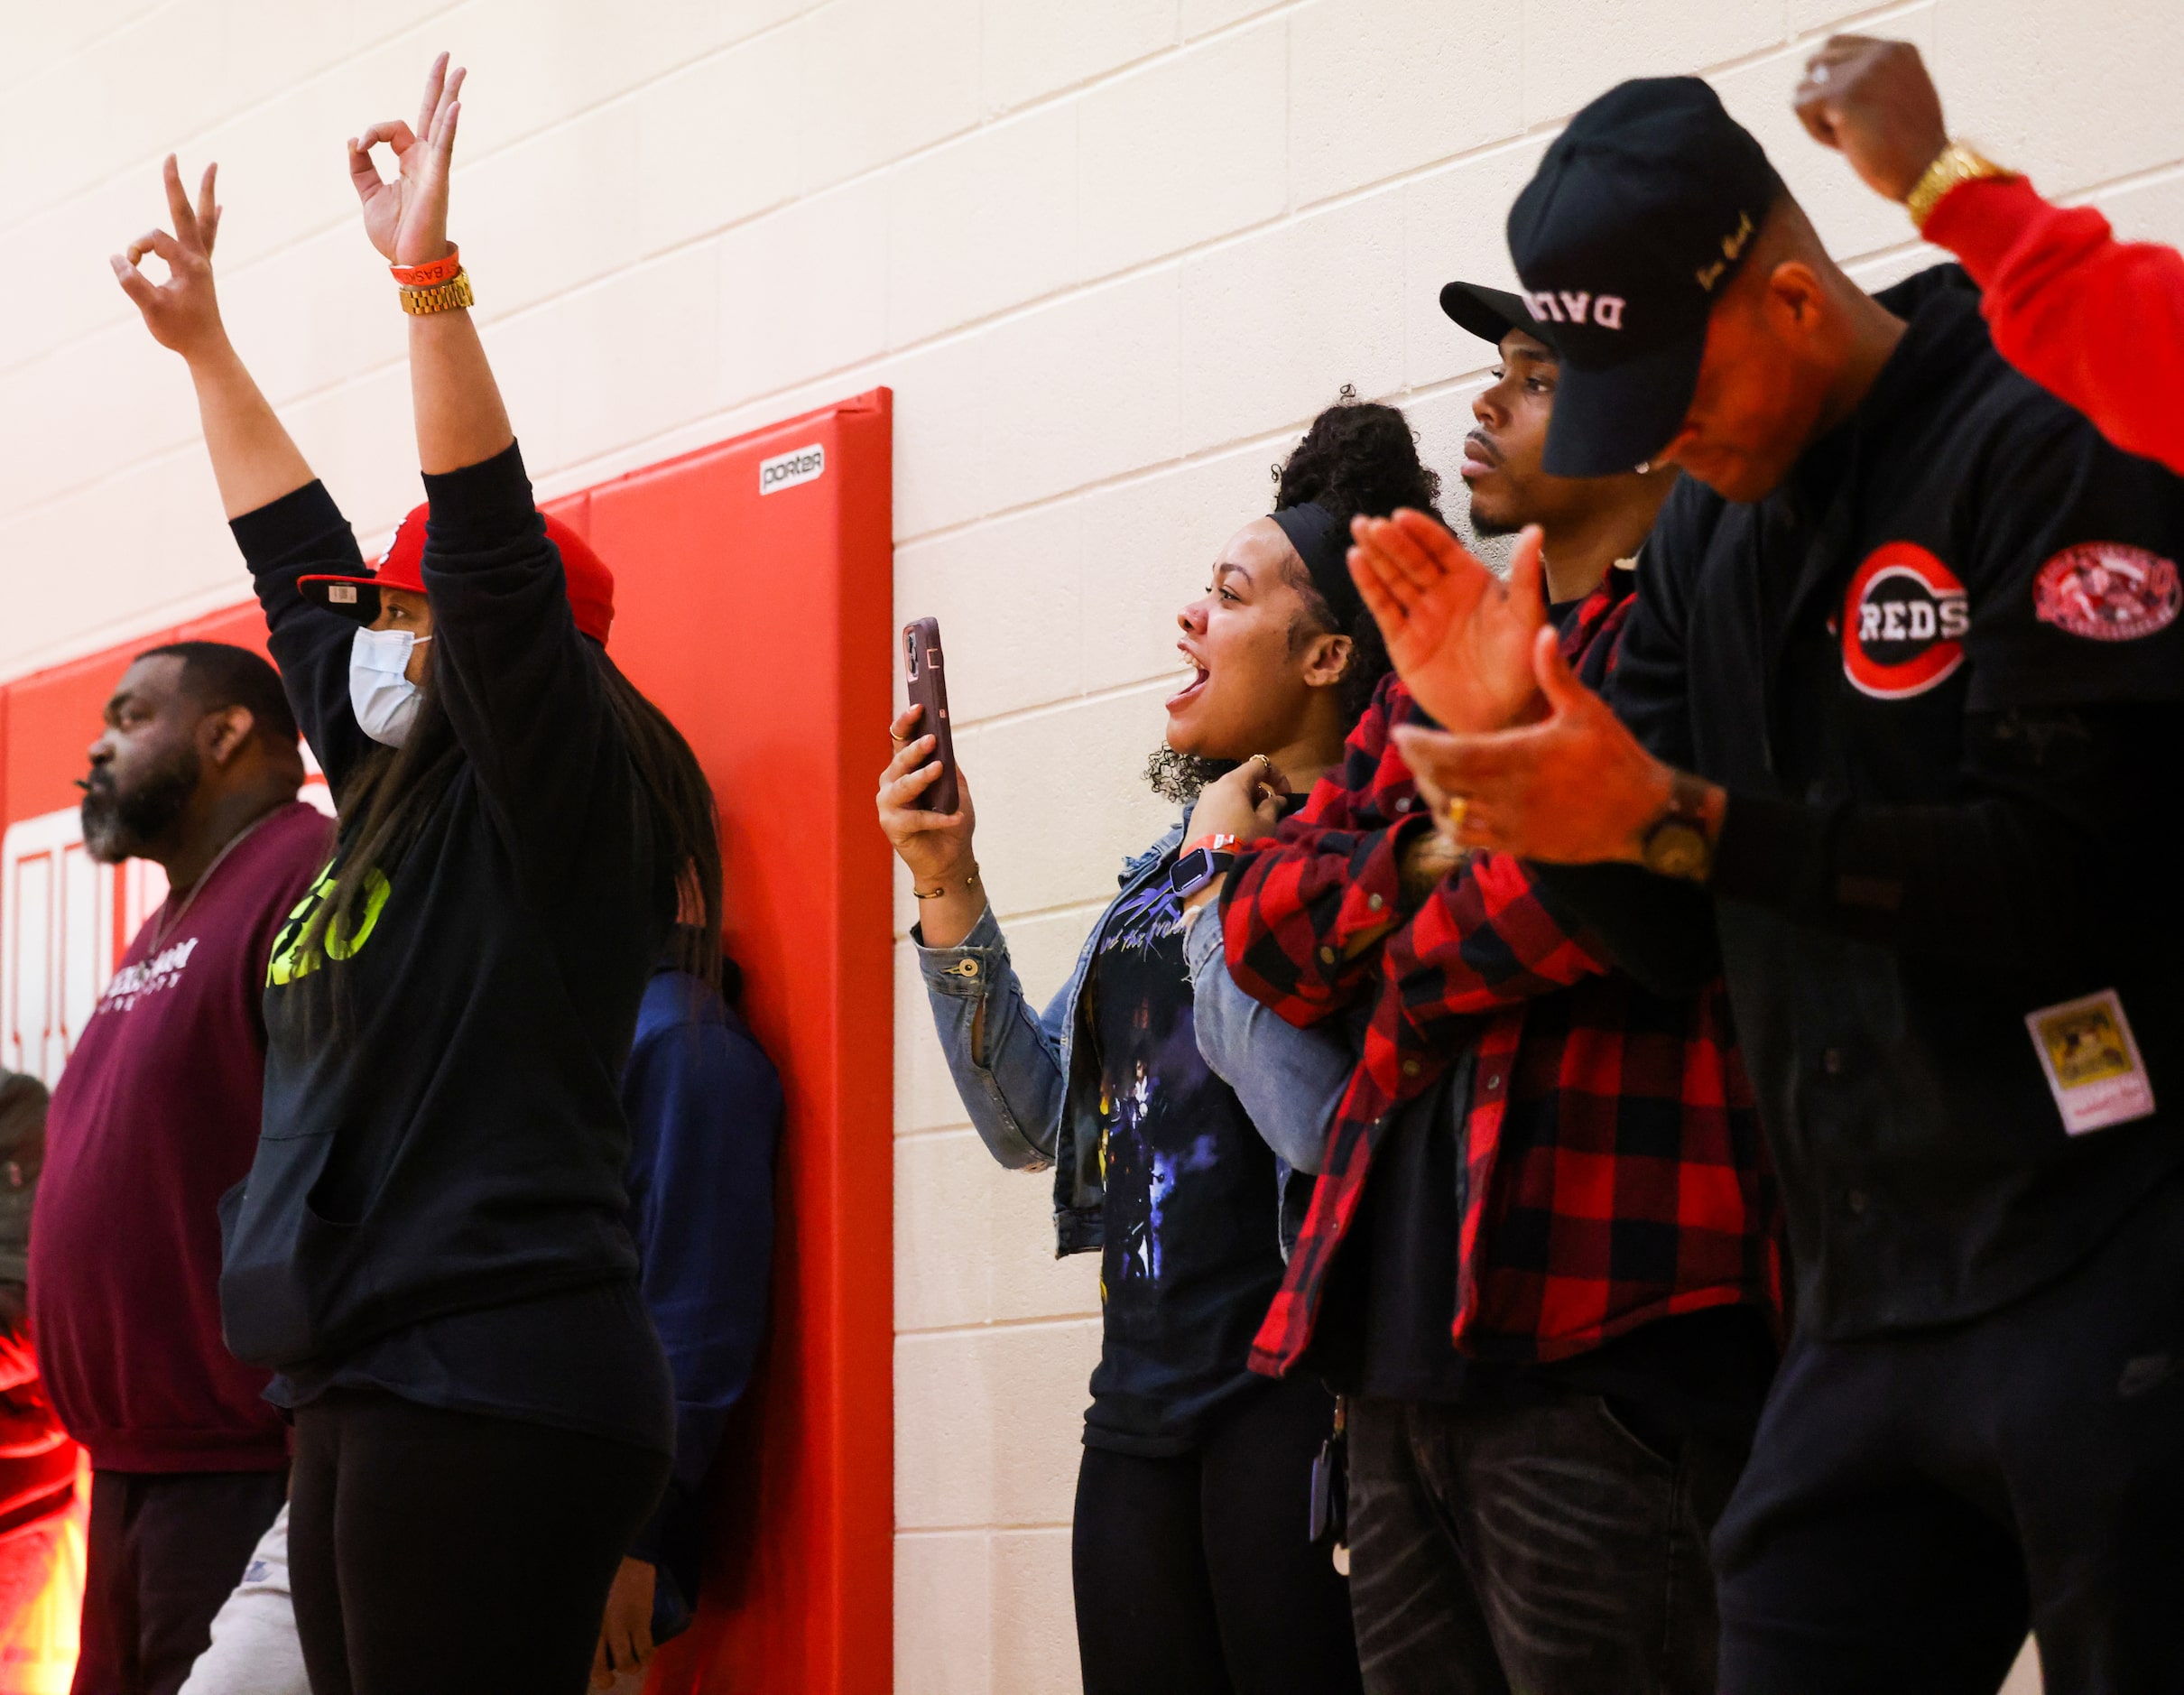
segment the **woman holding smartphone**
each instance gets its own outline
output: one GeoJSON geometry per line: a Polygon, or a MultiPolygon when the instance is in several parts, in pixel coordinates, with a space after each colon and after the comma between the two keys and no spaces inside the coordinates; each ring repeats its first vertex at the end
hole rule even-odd
{"type": "Polygon", "coordinates": [[[539,514],[445,229],[461,74],[433,67],[419,125],[380,124],[348,148],[367,230],[404,293],[418,447],[430,514],[367,575],[348,527],[227,344],[211,288],[212,181],[193,209],[168,162],[174,232],[148,236],[115,266],[156,338],[189,359],[221,494],[255,584],[297,718],[340,799],[335,857],[276,940],[264,1007],[268,1037],[264,1134],[248,1182],[224,1203],[223,1321],[233,1351],[277,1373],[268,1394],[294,1413],[291,1577],[302,1650],[316,1694],[576,1695],[586,1687],[610,1580],[667,1478],[676,1428],[668,1369],[640,1296],[623,1178],[630,1141],[617,1088],[646,986],[678,912],[677,874],[697,863],[701,928],[717,934],[720,893],[710,794],[685,742],[606,655],[613,579],[578,538],[539,514]],[[134,269],[146,248],[168,260],[171,280],[156,285],[134,269]],[[383,182],[369,155],[390,144],[400,177],[383,182]]]}
{"type": "MultiPolygon", "coordinates": [[[[1332,1399],[1313,1381],[1256,1378],[1246,1368],[1247,1346],[1282,1279],[1280,1190],[1288,1179],[1232,1091],[1198,1060],[1183,947],[1185,898],[1225,862],[1227,838],[1198,843],[1186,820],[1124,866],[1121,891],[1087,940],[1069,984],[1042,1014],[1026,1003],[978,871],[970,784],[959,773],[959,810],[942,815],[918,806],[942,768],[915,707],[893,724],[898,752],[880,779],[879,821],[912,875],[922,921],[914,934],[940,1039],[967,1110],[996,1160],[1015,1170],[1053,1167],[1059,1251],[1102,1253],[1103,1348],[1091,1384],[1074,1519],[1072,1570],[1086,1695],[1324,1695],[1360,1686],[1344,1580],[1307,1534],[1311,1464],[1332,1428],[1332,1399]]],[[[1251,787],[1268,818],[1296,803],[1332,763],[1388,662],[1344,563],[1352,514],[1434,508],[1439,479],[1421,466],[1408,422],[1393,408],[1346,402],[1323,412],[1280,472],[1275,513],[1244,524],[1215,560],[1208,589],[1178,616],[1189,684],[1167,702],[1167,735],[1147,773],[1157,792],[1189,810],[1211,779],[1251,787]]]]}

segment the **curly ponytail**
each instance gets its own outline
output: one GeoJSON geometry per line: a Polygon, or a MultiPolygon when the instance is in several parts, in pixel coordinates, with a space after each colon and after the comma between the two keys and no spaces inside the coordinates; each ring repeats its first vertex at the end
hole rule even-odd
{"type": "MultiPolygon", "coordinates": [[[[1271,468],[1277,487],[1276,508],[1316,501],[1346,525],[1354,515],[1386,516],[1401,506],[1417,509],[1439,519],[1440,477],[1420,459],[1416,435],[1404,414],[1393,406],[1358,401],[1354,386],[1344,384],[1335,403],[1319,412],[1287,459],[1271,468]]],[[[1353,656],[1340,685],[1346,723],[1356,723],[1391,666],[1379,629],[1369,611],[1360,610],[1350,625],[1353,656]]],[[[1330,607],[1300,569],[1291,578],[1304,598],[1315,634],[1335,631],[1338,625],[1330,607]]]]}

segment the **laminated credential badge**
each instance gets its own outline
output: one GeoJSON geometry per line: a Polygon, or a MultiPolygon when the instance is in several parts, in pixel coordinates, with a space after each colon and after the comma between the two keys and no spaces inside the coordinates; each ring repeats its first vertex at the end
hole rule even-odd
{"type": "Polygon", "coordinates": [[[2025,1018],[2033,1043],[2068,1135],[2076,1135],[2152,1115],[2156,1108],[2151,1085],[2116,991],[2108,990],[2033,1012],[2025,1018]]]}

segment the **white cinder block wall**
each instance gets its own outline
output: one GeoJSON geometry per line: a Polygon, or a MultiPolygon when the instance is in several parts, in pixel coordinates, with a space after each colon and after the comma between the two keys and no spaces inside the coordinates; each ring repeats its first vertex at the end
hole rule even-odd
{"type": "MultiPolygon", "coordinates": [[[[944,619],[990,881],[1031,985],[1058,984],[1122,854],[1155,832],[1161,811],[1134,779],[1171,684],[1171,618],[1222,537],[1265,505],[1269,461],[1343,382],[1411,408],[1435,463],[1450,470],[1485,349],[1440,319],[1433,294],[1448,277],[1505,278],[1502,216],[1549,134],[1578,105],[1622,75],[1703,70],[1763,138],[1839,251],[1884,276],[1918,262],[1903,220],[1803,140],[1784,104],[1803,47],[1845,22],[1916,38],[1938,69],[1955,125],[2055,191],[2101,200],[2130,231],[2184,238],[2184,14],[2170,0],[1928,0],[1856,12],[1836,0],[87,0],[0,7],[0,677],[241,597],[180,369],[145,341],[104,259],[158,218],[157,156],[223,163],[222,290],[238,342],[369,541],[416,498],[399,315],[357,228],[340,143],[369,121],[412,112],[422,66],[441,44],[472,66],[454,218],[531,465],[552,494],[883,381],[897,389],[897,614],[944,619]]],[[[902,1695],[1030,1695],[1075,1688],[1066,1547],[1078,1431],[1097,1325],[1093,1264],[1051,1262],[1045,1183],[991,1168],[949,1091],[907,959],[898,959],[896,1686],[902,1695]]]]}

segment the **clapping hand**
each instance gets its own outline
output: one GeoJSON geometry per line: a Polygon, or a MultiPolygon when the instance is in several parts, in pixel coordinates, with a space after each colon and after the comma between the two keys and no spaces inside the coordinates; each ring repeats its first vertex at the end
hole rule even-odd
{"type": "Polygon", "coordinates": [[[1388,520],[1360,516],[1352,523],[1351,575],[1378,624],[1393,666],[1422,709],[1450,730],[1480,731],[1503,728],[1539,711],[1539,691],[1533,672],[1532,644],[1546,622],[1539,529],[1530,526],[1522,533],[1506,582],[1466,550],[1446,528],[1425,514],[1403,509],[1388,520]]]}
{"type": "Polygon", "coordinates": [[[142,313],[148,330],[159,344],[189,358],[227,345],[210,263],[221,212],[215,198],[217,163],[206,167],[195,207],[183,189],[175,154],[164,160],[163,178],[173,231],[155,227],[130,244],[125,254],[113,255],[110,261],[121,287],[142,313]],[[163,261],[170,273],[165,282],[154,283],[138,266],[148,253],[163,261]]]}
{"type": "Polygon", "coordinates": [[[367,236],[380,254],[392,264],[415,265],[443,258],[448,253],[447,227],[449,164],[460,112],[459,93],[467,72],[461,68],[449,69],[449,55],[443,52],[432,61],[416,129],[397,119],[375,124],[348,143],[350,176],[360,199],[367,236]],[[398,170],[393,181],[384,179],[370,154],[381,143],[391,146],[398,170]]]}
{"type": "Polygon", "coordinates": [[[1427,795],[1441,797],[1436,811],[1448,819],[1449,799],[1463,802],[1460,813],[1448,820],[1461,847],[1489,849],[1546,862],[1574,863],[1641,859],[1645,829],[1667,809],[1675,774],[1645,750],[1603,701],[1573,675],[1551,628],[1536,638],[1532,657],[1547,714],[1533,723],[1496,732],[1453,734],[1400,725],[1393,734],[1400,753],[1427,795]]]}

